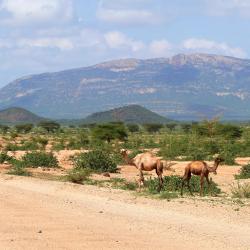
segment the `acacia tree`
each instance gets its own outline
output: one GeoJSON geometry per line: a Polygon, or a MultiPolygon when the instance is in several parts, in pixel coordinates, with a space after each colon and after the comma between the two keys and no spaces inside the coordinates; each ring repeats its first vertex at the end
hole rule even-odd
{"type": "Polygon", "coordinates": [[[140,128],[138,124],[136,124],[130,123],[132,124],[127,124],[127,129],[128,127],[129,132],[133,133],[141,131],[140,130],[140,128]]]}
{"type": "Polygon", "coordinates": [[[149,124],[144,124],[143,126],[147,132],[151,133],[155,133],[159,131],[163,126],[162,124],[154,123],[147,123],[149,124]]]}
{"type": "Polygon", "coordinates": [[[21,124],[15,125],[15,128],[19,134],[20,132],[23,133],[27,133],[31,131],[34,126],[33,124],[29,123],[25,124],[21,124]]]}
{"type": "Polygon", "coordinates": [[[92,130],[92,136],[96,139],[100,140],[104,140],[108,142],[108,143],[112,140],[117,139],[122,140],[122,141],[126,139],[128,135],[125,127],[123,123],[106,123],[108,124],[104,124],[96,125],[92,130]]]}
{"type": "Polygon", "coordinates": [[[60,128],[60,124],[56,122],[52,121],[43,121],[41,122],[37,125],[37,126],[42,128],[46,130],[48,132],[55,132],[60,128]]]}

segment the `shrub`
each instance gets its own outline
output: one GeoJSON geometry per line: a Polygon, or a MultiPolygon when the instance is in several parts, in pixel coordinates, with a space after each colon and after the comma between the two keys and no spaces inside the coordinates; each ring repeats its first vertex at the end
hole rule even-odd
{"type": "Polygon", "coordinates": [[[91,172],[88,168],[75,168],[69,171],[67,176],[66,177],[67,180],[71,182],[79,184],[83,184],[84,181],[88,180],[89,176],[90,176],[91,172]]]}
{"type": "Polygon", "coordinates": [[[155,133],[159,131],[163,126],[162,124],[152,123],[150,124],[144,124],[143,126],[147,132],[151,133],[155,133]]]}
{"type": "Polygon", "coordinates": [[[48,132],[57,132],[55,131],[59,130],[60,126],[60,124],[56,122],[52,121],[44,121],[40,122],[37,126],[42,128],[48,132]]]}
{"type": "Polygon", "coordinates": [[[18,133],[27,133],[31,131],[34,126],[33,124],[28,123],[26,124],[21,124],[15,125],[15,127],[18,133]]]}
{"type": "Polygon", "coordinates": [[[32,168],[39,167],[58,167],[58,161],[56,157],[51,153],[41,152],[33,152],[29,153],[26,153],[22,158],[23,163],[24,161],[25,166],[34,167],[32,168]]]}
{"type": "Polygon", "coordinates": [[[5,161],[9,161],[13,158],[9,156],[8,157],[7,153],[3,152],[1,152],[0,155],[0,164],[4,163],[5,161]]]}
{"type": "Polygon", "coordinates": [[[235,198],[250,198],[250,183],[247,183],[241,184],[238,182],[236,186],[231,186],[232,196],[235,198]]]}
{"type": "Polygon", "coordinates": [[[249,179],[250,177],[250,164],[243,166],[240,171],[239,175],[235,175],[235,178],[238,179],[249,179]]]}
{"type": "Polygon", "coordinates": [[[3,134],[7,133],[7,132],[10,128],[10,127],[6,125],[1,125],[0,123],[0,132],[4,133],[3,134]]]}
{"type": "Polygon", "coordinates": [[[13,175],[26,176],[30,176],[31,174],[25,169],[25,165],[24,162],[13,158],[8,161],[12,164],[12,168],[11,169],[7,174],[13,175]]]}
{"type": "Polygon", "coordinates": [[[27,150],[38,150],[40,148],[38,144],[36,142],[28,141],[20,145],[9,143],[5,146],[5,150],[8,151],[27,150]]]}
{"type": "Polygon", "coordinates": [[[133,133],[141,131],[140,130],[140,128],[138,124],[134,124],[130,123],[132,124],[127,124],[127,129],[128,127],[129,132],[133,133]]]}
{"type": "Polygon", "coordinates": [[[117,166],[114,157],[111,153],[106,150],[98,149],[85,153],[83,153],[78,155],[74,160],[74,164],[76,168],[88,168],[95,171],[102,172],[114,172],[117,170],[117,166]]]}
{"type": "Polygon", "coordinates": [[[109,142],[112,140],[116,139],[124,141],[127,137],[127,134],[126,129],[123,123],[106,123],[108,124],[104,124],[96,125],[92,130],[92,137],[98,140],[103,140],[109,142]]]}
{"type": "Polygon", "coordinates": [[[31,175],[24,167],[18,166],[13,166],[9,172],[6,173],[12,175],[25,176],[31,176],[31,175]]]}
{"type": "Polygon", "coordinates": [[[121,178],[112,178],[110,181],[112,187],[115,188],[125,190],[136,190],[137,186],[138,186],[137,183],[133,182],[126,181],[125,179],[121,178]]]}
{"type": "MultiPolygon", "coordinates": [[[[173,175],[174,176],[165,176],[164,179],[164,183],[162,191],[171,192],[179,192],[181,191],[182,179],[181,177],[173,175]]],[[[158,178],[154,178],[146,181],[145,182],[146,188],[148,193],[154,194],[158,193],[157,190],[159,183],[158,178]]],[[[192,192],[197,193],[201,192],[200,191],[200,178],[197,176],[193,176],[190,180],[190,184],[192,192]]],[[[218,186],[215,182],[211,181],[210,188],[210,192],[215,195],[220,193],[221,191],[218,187],[218,186]]],[[[204,194],[208,194],[209,190],[206,181],[204,184],[204,194]]],[[[184,187],[184,191],[189,193],[189,191],[185,183],[184,187]]]]}
{"type": "Polygon", "coordinates": [[[41,145],[43,149],[44,147],[45,149],[45,147],[48,143],[48,139],[43,137],[41,137],[37,136],[39,137],[34,137],[33,136],[32,141],[41,145]]]}
{"type": "Polygon", "coordinates": [[[53,144],[52,149],[53,150],[58,151],[66,149],[65,148],[64,142],[63,141],[59,141],[61,142],[55,143],[53,144]]]}

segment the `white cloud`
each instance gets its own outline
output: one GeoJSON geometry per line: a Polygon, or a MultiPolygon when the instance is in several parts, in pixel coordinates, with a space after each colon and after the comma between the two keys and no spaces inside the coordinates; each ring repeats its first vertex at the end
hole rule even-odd
{"type": "Polygon", "coordinates": [[[156,40],[152,42],[151,43],[149,46],[150,51],[153,56],[158,57],[168,56],[171,52],[172,51],[173,47],[168,41],[163,39],[164,40],[156,40]]]}
{"type": "Polygon", "coordinates": [[[32,24],[45,23],[53,21],[58,22],[63,22],[67,21],[71,19],[73,15],[73,5],[71,0],[3,0],[0,6],[0,12],[6,17],[2,18],[2,23],[6,24],[17,25],[17,26],[22,25],[32,24]]]}
{"type": "Polygon", "coordinates": [[[118,31],[113,31],[106,33],[104,36],[104,38],[109,48],[114,49],[130,49],[134,52],[136,52],[143,49],[145,46],[143,42],[132,39],[128,37],[124,34],[118,31]]]}
{"type": "Polygon", "coordinates": [[[18,44],[19,47],[32,47],[49,48],[57,48],[61,50],[69,50],[74,48],[74,45],[70,39],[64,38],[38,38],[36,39],[23,39],[19,40],[17,44],[18,44]]]}
{"type": "Polygon", "coordinates": [[[97,18],[103,21],[107,22],[125,24],[144,24],[153,23],[157,22],[158,18],[151,12],[147,10],[139,10],[127,9],[123,10],[109,9],[100,8],[97,12],[97,18]]]}
{"type": "Polygon", "coordinates": [[[132,25],[151,24],[157,23],[163,19],[159,13],[155,11],[153,7],[154,5],[152,0],[103,0],[99,1],[99,5],[96,14],[97,18],[101,20],[101,21],[118,24],[132,25]]]}
{"type": "Polygon", "coordinates": [[[212,53],[226,55],[235,57],[244,58],[246,57],[246,53],[241,48],[229,46],[227,43],[219,43],[211,40],[191,38],[184,41],[183,40],[182,46],[184,50],[192,51],[197,52],[212,53]]]}

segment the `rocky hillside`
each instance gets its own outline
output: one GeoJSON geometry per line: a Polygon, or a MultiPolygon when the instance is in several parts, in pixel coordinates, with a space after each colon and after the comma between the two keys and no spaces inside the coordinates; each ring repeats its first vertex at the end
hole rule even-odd
{"type": "Polygon", "coordinates": [[[0,110],[0,124],[9,124],[14,123],[12,124],[21,123],[37,123],[45,119],[41,117],[40,117],[29,111],[22,108],[12,107],[14,108],[3,109],[5,110],[0,110]]]}
{"type": "Polygon", "coordinates": [[[172,121],[151,111],[138,105],[130,105],[123,107],[117,108],[102,112],[98,112],[91,115],[82,120],[82,123],[86,123],[88,124],[95,123],[116,122],[118,121],[126,123],[136,123],[140,124],[149,123],[166,123],[172,121]]]}
{"type": "Polygon", "coordinates": [[[53,118],[81,118],[98,111],[111,109],[116,107],[133,104],[139,104],[166,117],[186,119],[206,118],[218,115],[228,119],[249,119],[250,115],[250,60],[245,60],[215,55],[199,54],[186,55],[182,54],[169,58],[163,58],[143,60],[129,59],[112,61],[88,67],[53,73],[47,73],[24,77],[9,84],[0,90],[0,107],[19,106],[30,110],[42,116],[53,118]]]}

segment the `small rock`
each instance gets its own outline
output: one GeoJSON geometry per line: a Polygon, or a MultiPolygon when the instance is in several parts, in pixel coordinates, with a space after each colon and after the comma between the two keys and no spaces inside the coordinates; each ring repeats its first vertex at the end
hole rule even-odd
{"type": "Polygon", "coordinates": [[[42,232],[42,230],[39,230],[37,233],[41,234],[42,232]]]}
{"type": "Polygon", "coordinates": [[[103,211],[99,211],[99,213],[103,213],[103,211]]]}

